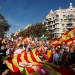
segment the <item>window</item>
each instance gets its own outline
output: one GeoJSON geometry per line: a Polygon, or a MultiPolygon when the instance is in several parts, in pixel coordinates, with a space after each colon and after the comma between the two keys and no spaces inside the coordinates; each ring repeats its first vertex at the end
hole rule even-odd
{"type": "Polygon", "coordinates": [[[55,29],[55,32],[59,32],[59,29],[55,29]]]}
{"type": "Polygon", "coordinates": [[[51,21],[51,18],[50,19],[51,21]]]}
{"type": "Polygon", "coordinates": [[[67,27],[72,27],[74,25],[72,24],[67,24],[67,27]]]}
{"type": "Polygon", "coordinates": [[[64,27],[64,24],[62,24],[62,27],[64,27]]]}
{"type": "Polygon", "coordinates": [[[57,24],[56,23],[55,28],[59,27],[59,24],[57,24]]]}
{"type": "Polygon", "coordinates": [[[66,18],[65,20],[64,18],[64,22],[67,22],[66,18]]]}
{"type": "Polygon", "coordinates": [[[63,22],[63,19],[61,19],[61,22],[63,22]]]}
{"type": "Polygon", "coordinates": [[[70,14],[70,17],[74,17],[74,15],[72,14],[70,14]]]}
{"type": "Polygon", "coordinates": [[[56,19],[55,22],[58,22],[59,20],[60,19],[56,19]]]}
{"type": "Polygon", "coordinates": [[[67,15],[67,18],[69,18],[69,15],[67,15]]]}
{"type": "Polygon", "coordinates": [[[53,28],[55,28],[55,25],[53,25],[53,28]]]}
{"type": "Polygon", "coordinates": [[[72,20],[68,20],[68,22],[72,22],[72,20]]]}
{"type": "Polygon", "coordinates": [[[53,18],[54,20],[54,17],[53,18]]]}
{"type": "Polygon", "coordinates": [[[66,15],[63,15],[63,18],[66,18],[66,15]]]}
{"type": "Polygon", "coordinates": [[[53,25],[53,20],[52,23],[53,25]]]}
{"type": "Polygon", "coordinates": [[[55,19],[54,22],[55,24],[55,19]]]}
{"type": "Polygon", "coordinates": [[[63,32],[65,32],[65,28],[63,28],[63,32]]]}
{"type": "Polygon", "coordinates": [[[72,21],[75,22],[75,19],[72,21]]]}
{"type": "Polygon", "coordinates": [[[56,32],[55,37],[58,37],[60,35],[57,33],[56,32]]]}
{"type": "Polygon", "coordinates": [[[49,25],[51,22],[48,22],[49,25]]]}
{"type": "Polygon", "coordinates": [[[58,15],[56,15],[56,18],[60,16],[58,15]]]}

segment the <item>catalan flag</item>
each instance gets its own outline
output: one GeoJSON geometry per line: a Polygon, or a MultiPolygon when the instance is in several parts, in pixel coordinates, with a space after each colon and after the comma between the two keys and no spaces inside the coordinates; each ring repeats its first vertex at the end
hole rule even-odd
{"type": "Polygon", "coordinates": [[[69,67],[67,68],[62,67],[54,65],[48,62],[44,61],[41,60],[36,54],[36,50],[35,49],[27,53],[22,52],[24,53],[17,55],[11,55],[5,58],[6,57],[3,58],[7,65],[10,71],[10,75],[17,75],[15,74],[20,75],[75,75],[75,72],[70,68],[69,67]],[[19,66],[19,62],[25,62],[35,64],[33,66],[25,67],[23,67],[19,66]]]}

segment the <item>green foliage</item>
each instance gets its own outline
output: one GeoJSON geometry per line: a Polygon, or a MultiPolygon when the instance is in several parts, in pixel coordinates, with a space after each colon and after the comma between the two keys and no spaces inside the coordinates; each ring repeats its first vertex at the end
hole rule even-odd
{"type": "Polygon", "coordinates": [[[6,21],[4,17],[1,13],[0,16],[0,38],[3,38],[7,31],[9,31],[10,25],[7,23],[7,19],[6,21]]]}
{"type": "Polygon", "coordinates": [[[49,38],[47,39],[52,39],[53,37],[53,35],[51,34],[46,33],[45,36],[49,38]]]}
{"type": "Polygon", "coordinates": [[[30,26],[26,29],[20,32],[18,36],[27,36],[40,37],[43,33],[44,35],[46,31],[46,27],[41,23],[37,23],[35,24],[34,24],[30,26]]]}
{"type": "Polygon", "coordinates": [[[11,33],[11,37],[15,36],[14,35],[14,33],[11,33]]]}

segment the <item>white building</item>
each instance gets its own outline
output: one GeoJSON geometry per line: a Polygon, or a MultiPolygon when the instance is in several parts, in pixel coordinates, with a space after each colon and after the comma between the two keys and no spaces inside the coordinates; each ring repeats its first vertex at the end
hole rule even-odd
{"type": "Polygon", "coordinates": [[[24,30],[31,26],[33,24],[28,24],[24,29],[24,30]]]}
{"type": "Polygon", "coordinates": [[[75,27],[75,9],[72,5],[72,3],[70,3],[69,8],[65,9],[58,8],[60,9],[53,11],[52,12],[52,8],[50,12],[43,21],[42,23],[46,25],[47,27],[47,31],[54,36],[53,37],[53,38],[57,38],[61,36],[61,34],[65,32],[66,31],[70,30],[71,28],[75,27]]]}

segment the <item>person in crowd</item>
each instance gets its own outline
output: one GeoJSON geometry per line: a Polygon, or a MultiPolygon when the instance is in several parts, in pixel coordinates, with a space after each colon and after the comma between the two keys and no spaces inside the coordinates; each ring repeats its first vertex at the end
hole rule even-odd
{"type": "Polygon", "coordinates": [[[26,48],[26,52],[29,52],[31,49],[31,43],[28,43],[26,48]]]}
{"type": "Polygon", "coordinates": [[[53,61],[52,62],[57,65],[58,65],[59,60],[59,56],[60,48],[58,48],[53,55],[53,61]]]}
{"type": "Polygon", "coordinates": [[[6,45],[7,44],[3,43],[0,50],[0,75],[8,75],[9,71],[8,67],[7,66],[3,60],[2,61],[2,56],[6,56],[6,52],[7,50],[6,45]]]}
{"type": "Polygon", "coordinates": [[[71,59],[71,64],[75,64],[75,50],[73,50],[73,52],[71,54],[71,58],[70,61],[71,59]]]}
{"type": "Polygon", "coordinates": [[[65,45],[64,51],[68,53],[69,51],[69,46],[65,45]]]}
{"type": "Polygon", "coordinates": [[[67,67],[70,65],[70,61],[68,59],[68,54],[65,52],[64,52],[61,59],[60,66],[67,67]]]}
{"type": "Polygon", "coordinates": [[[0,37],[0,50],[1,48],[2,42],[1,44],[2,40],[0,37]]]}
{"type": "Polygon", "coordinates": [[[6,52],[7,50],[6,45],[7,44],[3,43],[0,50],[0,56],[6,56],[6,52]]]}
{"type": "Polygon", "coordinates": [[[6,54],[7,55],[13,54],[13,51],[14,47],[13,42],[9,42],[6,46],[7,49],[6,54]]]}
{"type": "Polygon", "coordinates": [[[14,54],[21,54],[24,50],[23,45],[21,43],[18,48],[18,50],[17,48],[14,52],[14,54]]]}
{"type": "Polygon", "coordinates": [[[61,49],[60,47],[59,58],[59,62],[60,64],[61,60],[64,50],[63,48],[61,49]]]}
{"type": "Polygon", "coordinates": [[[27,44],[24,44],[24,52],[26,53],[28,51],[27,48],[27,44]]]}
{"type": "Polygon", "coordinates": [[[6,64],[5,65],[5,61],[4,63],[0,58],[0,75],[9,75],[9,70],[6,64]]]}
{"type": "Polygon", "coordinates": [[[61,42],[60,46],[61,48],[65,48],[65,42],[61,42]]]}

